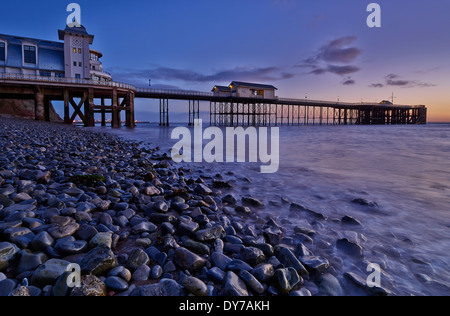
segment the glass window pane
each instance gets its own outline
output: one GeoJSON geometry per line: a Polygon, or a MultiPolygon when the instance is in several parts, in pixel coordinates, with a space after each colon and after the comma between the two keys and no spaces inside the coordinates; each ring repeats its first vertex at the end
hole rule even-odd
{"type": "Polygon", "coordinates": [[[6,52],[5,43],[0,43],[0,61],[6,61],[6,52]]]}
{"type": "Polygon", "coordinates": [[[27,63],[32,64],[36,64],[36,47],[32,46],[24,46],[24,62],[27,63]]]}

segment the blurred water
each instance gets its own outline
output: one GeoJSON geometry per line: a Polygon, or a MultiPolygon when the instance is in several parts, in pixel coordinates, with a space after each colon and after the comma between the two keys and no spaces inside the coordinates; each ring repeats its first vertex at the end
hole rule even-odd
{"type": "MultiPolygon", "coordinates": [[[[236,181],[235,195],[252,195],[265,201],[268,207],[262,212],[286,219],[293,225],[286,225],[287,230],[297,225],[309,225],[304,219],[294,216],[289,211],[289,206],[280,202],[282,197],[327,215],[329,219],[322,228],[315,227],[323,237],[315,252],[337,262],[331,266],[339,274],[349,271],[366,273],[364,264],[371,262],[380,264],[390,277],[385,276],[384,281],[395,289],[396,294],[450,295],[448,288],[450,281],[450,158],[450,124],[432,124],[425,126],[330,126],[280,127],[280,170],[275,174],[260,174],[260,164],[238,163],[226,164],[191,163],[188,167],[212,174],[231,171],[235,174],[230,179],[248,178],[252,182],[236,181]],[[340,256],[333,247],[327,247],[329,242],[332,246],[341,233],[349,229],[336,220],[346,215],[353,216],[363,224],[363,228],[355,231],[363,234],[361,242],[365,251],[366,263],[340,256]],[[357,197],[378,203],[379,207],[374,209],[351,203],[357,197]]],[[[105,130],[129,139],[146,142],[168,153],[176,141],[169,138],[174,127],[164,128],[154,125],[142,124],[135,129],[105,130]]]]}

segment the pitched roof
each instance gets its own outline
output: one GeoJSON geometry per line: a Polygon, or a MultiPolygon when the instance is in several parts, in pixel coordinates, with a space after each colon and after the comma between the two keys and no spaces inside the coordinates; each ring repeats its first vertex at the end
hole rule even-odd
{"type": "Polygon", "coordinates": [[[262,84],[254,83],[242,82],[236,81],[234,81],[230,84],[234,86],[239,86],[243,87],[252,88],[266,89],[273,90],[278,90],[275,86],[271,85],[262,84]]]}

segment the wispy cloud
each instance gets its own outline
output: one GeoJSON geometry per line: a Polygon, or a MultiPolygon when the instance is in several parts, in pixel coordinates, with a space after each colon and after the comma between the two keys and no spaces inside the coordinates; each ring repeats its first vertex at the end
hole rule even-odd
{"type": "MultiPolygon", "coordinates": [[[[361,54],[362,50],[353,45],[357,38],[354,36],[346,36],[331,41],[323,46],[311,56],[299,63],[294,67],[301,68],[311,69],[307,74],[322,75],[328,73],[335,74],[341,76],[346,76],[360,71],[362,69],[358,66],[352,65],[361,54]]],[[[355,84],[355,80],[345,80],[341,83],[348,85],[355,84]]]]}
{"type": "Polygon", "coordinates": [[[374,83],[370,85],[369,86],[369,87],[374,88],[382,88],[386,86],[405,88],[424,87],[433,87],[437,85],[430,83],[426,83],[416,80],[412,80],[404,79],[400,76],[396,74],[390,74],[386,76],[385,77],[385,84],[379,83],[374,83]]]}
{"type": "Polygon", "coordinates": [[[234,80],[247,81],[274,81],[291,78],[295,75],[290,73],[279,67],[266,67],[258,68],[238,67],[231,69],[220,70],[210,74],[203,73],[188,69],[179,69],[167,67],[154,67],[156,68],[138,70],[128,69],[117,69],[112,71],[114,79],[128,82],[141,83],[148,83],[149,78],[153,81],[176,82],[211,83],[215,84],[220,83],[227,83],[234,80]]]}
{"type": "Polygon", "coordinates": [[[342,85],[350,86],[351,85],[355,85],[356,83],[357,82],[350,77],[345,78],[342,82],[341,81],[342,85]]]}

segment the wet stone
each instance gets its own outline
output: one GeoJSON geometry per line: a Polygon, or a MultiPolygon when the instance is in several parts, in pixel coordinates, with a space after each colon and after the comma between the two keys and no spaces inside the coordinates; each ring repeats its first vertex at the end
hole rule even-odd
{"type": "Polygon", "coordinates": [[[213,227],[198,231],[195,234],[196,239],[201,242],[213,242],[217,239],[222,238],[224,238],[226,234],[224,228],[221,226],[216,226],[214,227],[213,227]]]}
{"type": "Polygon", "coordinates": [[[82,260],[80,264],[81,269],[83,274],[101,275],[107,272],[117,266],[117,262],[114,254],[108,246],[101,245],[89,251],[86,255],[82,260]]]}
{"type": "Polygon", "coordinates": [[[185,277],[182,282],[182,283],[186,290],[196,296],[205,297],[203,296],[208,296],[209,291],[208,288],[205,283],[197,278],[193,277],[185,277]]]}
{"type": "Polygon", "coordinates": [[[31,280],[31,284],[35,285],[42,288],[46,285],[53,285],[62,274],[67,271],[67,269],[70,264],[70,262],[64,260],[56,259],[50,259],[33,272],[31,280]]]}
{"type": "Polygon", "coordinates": [[[65,237],[72,236],[79,228],[79,224],[75,223],[71,223],[63,227],[55,227],[48,230],[48,233],[55,239],[60,239],[65,237]]]}
{"type": "Polygon", "coordinates": [[[261,295],[264,293],[265,289],[265,288],[250,272],[246,271],[242,271],[239,275],[240,278],[246,283],[247,287],[257,294],[261,295]]]}
{"type": "Polygon", "coordinates": [[[289,294],[297,285],[302,283],[303,281],[301,277],[300,277],[295,269],[291,268],[286,268],[288,269],[280,269],[275,272],[275,276],[277,283],[277,287],[282,294],[289,294]]]}
{"type": "Polygon", "coordinates": [[[1,242],[0,245],[0,271],[3,271],[7,269],[14,261],[19,251],[19,249],[16,245],[6,242],[1,242]]]}
{"type": "Polygon", "coordinates": [[[181,247],[175,250],[174,259],[174,261],[178,267],[183,270],[187,270],[192,273],[194,273],[198,271],[204,266],[206,262],[204,259],[185,248],[181,247]]]}
{"type": "Polygon", "coordinates": [[[230,271],[227,271],[222,292],[223,297],[224,296],[237,297],[245,297],[249,296],[248,290],[246,286],[244,281],[237,276],[234,272],[230,271]]]}
{"type": "Polygon", "coordinates": [[[126,264],[126,267],[131,270],[134,271],[140,267],[144,265],[147,265],[149,261],[149,258],[147,254],[141,249],[135,249],[130,255],[128,260],[126,264]]]}
{"type": "Polygon", "coordinates": [[[320,276],[318,280],[318,284],[321,294],[328,296],[343,296],[344,294],[343,290],[337,278],[330,274],[325,274],[321,276],[320,276]]]}
{"type": "Polygon", "coordinates": [[[350,241],[348,238],[342,238],[337,241],[336,244],[337,249],[341,251],[350,256],[359,257],[363,257],[363,250],[361,246],[355,242],[350,241]]]}
{"type": "Polygon", "coordinates": [[[329,267],[329,263],[327,259],[319,257],[302,257],[301,256],[300,261],[308,270],[312,270],[320,272],[322,272],[328,269],[329,267]]]}
{"type": "Polygon", "coordinates": [[[127,290],[128,290],[129,287],[127,282],[121,278],[116,276],[110,276],[105,279],[105,281],[104,281],[108,289],[109,289],[116,292],[123,292],[127,290]]]}
{"type": "Polygon", "coordinates": [[[266,261],[266,258],[262,250],[259,249],[254,247],[247,247],[243,249],[242,250],[240,254],[242,260],[248,263],[253,266],[255,266],[266,261]]]}
{"type": "Polygon", "coordinates": [[[309,273],[306,269],[292,252],[291,250],[285,247],[280,246],[276,246],[275,249],[276,256],[281,263],[286,267],[290,267],[295,269],[300,275],[300,276],[304,277],[309,275],[309,273]]]}
{"type": "Polygon", "coordinates": [[[258,280],[263,283],[268,283],[275,273],[275,270],[272,264],[261,264],[257,266],[250,273],[258,280]]]}
{"type": "Polygon", "coordinates": [[[209,270],[208,269],[207,275],[208,279],[218,284],[222,284],[226,274],[223,270],[217,267],[214,267],[209,270]]]}

